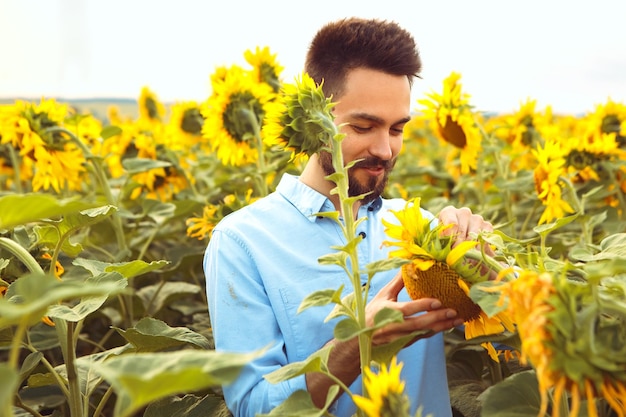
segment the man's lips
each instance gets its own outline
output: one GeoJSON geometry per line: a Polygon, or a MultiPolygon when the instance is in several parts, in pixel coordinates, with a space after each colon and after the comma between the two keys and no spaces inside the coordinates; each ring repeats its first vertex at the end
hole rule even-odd
{"type": "Polygon", "coordinates": [[[364,169],[373,175],[379,175],[385,172],[385,167],[380,165],[375,165],[377,166],[364,166],[358,167],[364,169]]]}

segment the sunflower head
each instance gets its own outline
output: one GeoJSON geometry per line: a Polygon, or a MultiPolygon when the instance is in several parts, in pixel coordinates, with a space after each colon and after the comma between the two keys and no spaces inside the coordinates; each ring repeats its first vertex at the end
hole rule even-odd
{"type": "Polygon", "coordinates": [[[233,65],[225,72],[219,68],[219,76],[212,76],[213,93],[202,105],[200,112],[205,119],[202,128],[202,136],[208,140],[220,160],[227,165],[239,166],[256,161],[262,149],[258,149],[258,136],[265,118],[271,107],[275,106],[275,95],[268,84],[256,81],[250,72],[243,70],[240,66],[233,65]]]}
{"type": "Polygon", "coordinates": [[[469,289],[474,283],[486,281],[488,277],[482,271],[481,262],[469,262],[466,256],[471,249],[478,245],[478,241],[470,240],[455,244],[454,236],[444,232],[449,226],[433,223],[424,213],[420,206],[420,200],[417,198],[408,202],[404,209],[392,212],[400,224],[393,224],[384,220],[387,235],[397,240],[382,242],[388,246],[396,246],[400,248],[390,252],[390,256],[403,258],[409,260],[402,268],[402,275],[405,286],[411,298],[416,299],[430,297],[440,300],[443,306],[455,309],[467,324],[481,317],[482,310],[468,295],[469,289]]]}
{"type": "Polygon", "coordinates": [[[165,114],[165,106],[160,102],[155,93],[145,86],[144,86],[141,91],[138,104],[139,104],[139,114],[141,119],[153,122],[161,121],[165,114]]]}
{"type": "Polygon", "coordinates": [[[278,64],[275,54],[271,54],[268,47],[261,48],[257,46],[254,52],[252,50],[248,50],[243,54],[246,60],[253,68],[254,77],[260,82],[264,82],[270,85],[275,93],[279,92],[281,86],[280,75],[283,69],[283,67],[278,64]]]}
{"type": "MultiPolygon", "coordinates": [[[[619,415],[626,413],[626,357],[625,353],[626,333],[624,329],[626,313],[611,300],[616,294],[623,295],[624,289],[616,291],[618,287],[623,288],[624,280],[613,286],[609,280],[594,283],[571,280],[564,276],[554,276],[548,272],[521,271],[518,278],[503,285],[501,289],[501,301],[515,318],[522,345],[522,362],[531,364],[536,371],[542,400],[542,411],[548,410],[549,390],[555,389],[552,400],[556,405],[565,391],[570,393],[573,404],[579,404],[581,398],[585,397],[591,407],[595,398],[604,398],[619,415]]],[[[571,416],[577,415],[577,411],[572,410],[571,416]]]]}
{"type": "Polygon", "coordinates": [[[267,115],[268,120],[263,129],[265,142],[269,145],[279,144],[286,149],[292,151],[294,155],[303,154],[309,156],[318,152],[329,145],[331,140],[337,133],[337,128],[334,123],[334,118],[331,112],[334,105],[322,92],[322,85],[318,85],[308,74],[304,73],[301,77],[297,78],[295,84],[287,84],[283,85],[280,105],[267,115]]]}

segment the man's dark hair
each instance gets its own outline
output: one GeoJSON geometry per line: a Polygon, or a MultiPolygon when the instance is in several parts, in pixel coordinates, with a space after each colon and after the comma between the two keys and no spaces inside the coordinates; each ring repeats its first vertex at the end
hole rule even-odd
{"type": "Polygon", "coordinates": [[[391,75],[406,75],[412,85],[413,77],[418,77],[421,69],[421,60],[413,36],[406,30],[400,27],[397,23],[383,20],[355,18],[347,18],[326,24],[317,33],[310,44],[305,63],[305,70],[318,84],[324,81],[323,90],[326,95],[341,96],[347,74],[351,69],[362,68],[378,70],[391,75]]]}

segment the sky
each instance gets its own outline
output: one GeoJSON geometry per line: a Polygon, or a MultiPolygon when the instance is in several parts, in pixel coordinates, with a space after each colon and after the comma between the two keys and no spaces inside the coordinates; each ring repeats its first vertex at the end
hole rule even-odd
{"type": "Polygon", "coordinates": [[[318,28],[330,21],[351,16],[392,20],[409,30],[415,37],[423,62],[422,78],[413,87],[414,105],[429,92],[440,90],[444,79],[453,71],[460,73],[463,86],[478,111],[513,112],[528,99],[536,100],[538,110],[550,105],[555,113],[585,113],[610,100],[626,104],[626,0],[374,0],[317,0],[309,2],[290,0],[0,0],[0,98],[137,98],[143,86],[147,86],[164,102],[204,100],[210,95],[210,76],[218,66],[247,65],[243,55],[246,50],[267,46],[284,68],[283,81],[292,82],[301,71],[308,44],[318,28]]]}

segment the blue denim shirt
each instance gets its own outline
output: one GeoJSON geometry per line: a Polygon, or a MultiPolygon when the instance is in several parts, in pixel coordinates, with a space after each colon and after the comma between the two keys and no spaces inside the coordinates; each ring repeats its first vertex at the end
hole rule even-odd
{"type": "MultiPolygon", "coordinates": [[[[317,258],[333,252],[331,246],[345,244],[341,230],[334,220],[313,215],[318,212],[335,211],[333,204],[323,195],[300,182],[297,177],[285,173],[274,193],[225,217],[214,229],[204,258],[209,311],[217,351],[248,352],[271,346],[265,354],[245,367],[236,382],[223,387],[226,402],[234,416],[253,416],[257,413],[266,413],[287,399],[295,390],[306,390],[305,377],[301,376],[276,384],[267,383],[263,376],[286,364],[305,359],[332,339],[335,321],[324,322],[332,307],[311,307],[297,314],[301,301],[315,290],[338,289],[343,283],[345,295],[354,290],[347,274],[337,265],[321,265],[317,258]]],[[[403,363],[402,377],[405,382],[405,391],[412,403],[412,416],[418,406],[422,406],[424,415],[430,413],[435,417],[451,417],[442,334],[419,341],[401,351],[397,360],[403,363]]],[[[403,199],[379,199],[359,208],[358,217],[368,217],[358,225],[357,233],[363,232],[365,237],[358,246],[360,268],[373,261],[387,258],[390,248],[380,244],[387,238],[381,218],[394,222],[395,218],[389,210],[400,210],[407,204],[403,199]]],[[[354,403],[344,393],[333,406],[331,412],[337,416],[352,416],[355,412],[354,403]]],[[[398,271],[388,271],[375,274],[371,284],[370,297],[376,294],[398,271]]],[[[353,393],[361,394],[361,377],[350,386],[353,393]]],[[[407,293],[403,289],[399,299],[409,300],[407,293]]]]}

